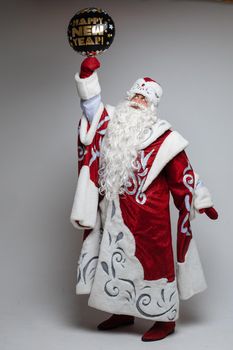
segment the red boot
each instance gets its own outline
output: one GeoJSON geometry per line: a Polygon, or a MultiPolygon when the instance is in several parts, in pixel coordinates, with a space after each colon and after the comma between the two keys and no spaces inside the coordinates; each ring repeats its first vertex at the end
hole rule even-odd
{"type": "Polygon", "coordinates": [[[142,341],[154,341],[162,339],[166,337],[175,331],[175,322],[162,322],[158,321],[160,322],[155,322],[153,326],[142,336],[142,341]]]}
{"type": "Polygon", "coordinates": [[[134,324],[134,316],[113,314],[110,318],[99,324],[97,327],[100,330],[108,330],[113,329],[118,327],[127,325],[134,324]]]}

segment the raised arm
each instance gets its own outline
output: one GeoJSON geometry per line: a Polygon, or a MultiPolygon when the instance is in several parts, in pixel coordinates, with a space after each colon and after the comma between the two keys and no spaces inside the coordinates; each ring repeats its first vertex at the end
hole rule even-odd
{"type": "Polygon", "coordinates": [[[80,97],[80,105],[82,109],[84,114],[90,123],[91,123],[95,116],[101,103],[101,94],[100,96],[101,88],[99,83],[98,76],[96,70],[100,67],[100,63],[96,57],[88,57],[83,60],[80,69],[80,73],[76,73],[75,78],[77,90],[80,97]]]}
{"type": "Polygon", "coordinates": [[[101,143],[106,130],[109,117],[100,97],[100,87],[97,74],[95,70],[100,66],[99,61],[95,58],[88,57],[82,62],[80,72],[75,75],[75,79],[78,93],[81,99],[81,106],[83,110],[83,114],[80,120],[78,130],[78,181],[71,214],[71,221],[75,228],[86,228],[91,229],[95,227],[97,217],[99,200],[98,183],[98,176],[100,149],[101,143]]]}

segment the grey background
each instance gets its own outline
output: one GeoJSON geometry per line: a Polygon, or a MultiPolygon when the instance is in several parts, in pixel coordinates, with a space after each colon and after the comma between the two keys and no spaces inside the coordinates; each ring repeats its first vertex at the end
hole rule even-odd
{"type": "MultiPolygon", "coordinates": [[[[168,347],[198,349],[230,349],[233,341],[232,258],[232,146],[233,6],[212,1],[159,0],[109,1],[2,1],[0,14],[1,56],[1,140],[1,230],[0,279],[1,287],[0,310],[0,350],[23,349],[74,349],[78,348],[99,349],[126,347],[164,349],[168,347]],[[98,6],[104,8],[113,17],[116,27],[116,35],[113,45],[100,59],[102,66],[99,72],[104,103],[117,104],[138,77],[149,76],[160,82],[164,90],[159,111],[160,117],[168,120],[190,143],[187,151],[192,165],[210,190],[220,217],[216,223],[201,215],[191,224],[199,248],[209,287],[206,291],[181,304],[181,315],[176,334],[159,343],[144,344],[140,340],[141,334],[151,326],[151,322],[137,319],[135,327],[104,333],[97,332],[96,325],[108,314],[87,307],[87,296],[75,296],[76,267],[82,239],[82,234],[71,226],[69,219],[77,179],[76,168],[76,127],[81,114],[74,82],[74,75],[83,59],[69,47],[66,36],[66,29],[70,19],[76,11],[87,6],[98,6]]],[[[175,235],[177,212],[173,209],[172,221],[175,235]]]]}

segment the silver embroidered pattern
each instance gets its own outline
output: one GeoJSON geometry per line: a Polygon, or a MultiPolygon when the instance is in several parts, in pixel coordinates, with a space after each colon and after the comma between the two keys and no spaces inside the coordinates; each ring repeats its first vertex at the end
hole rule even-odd
{"type": "Polygon", "coordinates": [[[103,134],[102,131],[105,131],[106,133],[106,128],[100,131],[98,131],[99,129],[105,122],[110,120],[110,117],[107,115],[106,115],[103,120],[98,123],[97,130],[98,133],[103,134]]]}
{"type": "Polygon", "coordinates": [[[185,207],[188,213],[186,215],[181,224],[181,232],[187,235],[187,236],[191,236],[191,232],[189,232],[188,228],[186,225],[186,224],[189,220],[190,216],[190,212],[191,208],[190,202],[191,202],[194,189],[192,185],[194,184],[194,178],[192,174],[188,174],[186,173],[190,170],[192,170],[190,163],[188,163],[188,166],[184,169],[183,174],[183,182],[186,188],[190,191],[191,195],[190,194],[186,194],[185,199],[185,207]]]}
{"type": "Polygon", "coordinates": [[[136,159],[136,169],[137,167],[136,173],[132,173],[130,179],[127,183],[125,187],[125,192],[130,195],[132,195],[136,194],[135,197],[136,201],[140,204],[144,205],[147,199],[146,194],[142,192],[142,189],[144,184],[146,180],[146,176],[148,173],[148,168],[146,167],[149,159],[152,154],[154,150],[153,148],[145,157],[145,155],[144,149],[139,152],[140,156],[140,160],[136,159]]]}
{"type": "MultiPolygon", "coordinates": [[[[107,115],[106,115],[103,120],[98,123],[97,130],[96,132],[100,134],[103,137],[100,137],[99,142],[99,150],[101,147],[102,141],[104,134],[105,136],[106,130],[107,128],[100,130],[99,130],[101,127],[105,122],[110,120],[110,117],[107,115]]],[[[91,166],[94,161],[99,157],[100,157],[100,151],[98,151],[95,145],[91,148],[91,152],[92,156],[89,162],[89,166],[91,166]]]]}
{"type": "Polygon", "coordinates": [[[85,284],[86,284],[94,278],[97,264],[98,260],[98,256],[96,256],[88,257],[87,253],[82,253],[84,254],[80,255],[80,258],[78,262],[77,273],[77,284],[79,284],[81,282],[85,284]]]}
{"type": "Polygon", "coordinates": [[[78,147],[78,161],[82,161],[83,160],[85,155],[87,152],[87,151],[84,146],[80,145],[78,147]]]}
{"type": "MultiPolygon", "coordinates": [[[[100,151],[97,150],[95,145],[91,148],[91,152],[92,156],[89,162],[89,168],[95,160],[100,156],[100,151]]],[[[99,141],[99,147],[101,144],[101,138],[99,141]]]]}
{"type": "Polygon", "coordinates": [[[192,170],[190,163],[188,163],[188,166],[184,169],[183,174],[183,182],[186,187],[186,189],[187,187],[192,194],[194,190],[192,186],[190,186],[194,184],[194,179],[192,175],[193,174],[185,174],[190,170],[192,170]]]}
{"type": "Polygon", "coordinates": [[[125,245],[121,243],[125,238],[125,232],[119,231],[116,235],[108,232],[109,238],[109,248],[112,252],[109,258],[100,262],[102,269],[107,276],[107,280],[102,288],[108,297],[116,299],[121,298],[134,308],[135,307],[138,312],[145,317],[152,318],[158,318],[165,314],[168,320],[174,320],[177,314],[177,291],[175,287],[168,291],[163,286],[155,300],[153,287],[149,284],[141,285],[139,289],[135,284],[135,281],[130,278],[123,278],[121,270],[127,268],[128,260],[127,254],[121,245],[125,245]]]}

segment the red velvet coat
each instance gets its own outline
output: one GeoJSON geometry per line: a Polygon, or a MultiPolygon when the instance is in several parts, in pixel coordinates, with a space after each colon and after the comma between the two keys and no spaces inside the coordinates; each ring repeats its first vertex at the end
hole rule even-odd
{"type": "Polygon", "coordinates": [[[111,108],[101,105],[91,125],[87,121],[84,115],[80,121],[79,130],[78,148],[79,158],[79,179],[71,217],[72,222],[79,228],[83,226],[90,227],[84,231],[82,250],[79,257],[76,293],[81,294],[90,293],[88,304],[93,307],[113,313],[127,314],[155,320],[168,321],[178,319],[179,298],[187,299],[194,294],[203,290],[206,286],[204,277],[196,246],[192,236],[190,224],[190,216],[193,209],[194,190],[196,185],[194,173],[187,156],[184,150],[188,143],[181,135],[171,129],[169,124],[165,121],[158,121],[154,134],[141,148],[138,154],[138,160],[140,167],[135,173],[125,195],[121,195],[111,202],[107,200],[98,194],[98,180],[99,154],[102,142],[111,114],[111,108]],[[170,192],[179,213],[177,229],[177,261],[175,270],[172,244],[169,205],[170,192]]]}

